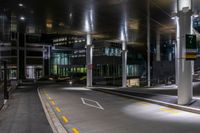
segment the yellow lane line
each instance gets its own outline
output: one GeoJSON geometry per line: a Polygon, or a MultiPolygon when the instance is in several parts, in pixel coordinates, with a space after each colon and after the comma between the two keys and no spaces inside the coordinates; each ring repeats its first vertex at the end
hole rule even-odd
{"type": "Polygon", "coordinates": [[[150,104],[145,102],[138,102],[138,105],[147,106],[151,105],[150,104]]]}
{"type": "Polygon", "coordinates": [[[45,90],[44,93],[47,97],[48,95],[48,94],[45,90]]]}
{"type": "Polygon", "coordinates": [[[78,129],[76,128],[72,128],[72,131],[75,133],[79,133],[78,129]]]}
{"type": "MultiPolygon", "coordinates": [[[[45,94],[48,99],[48,100],[53,101],[53,100],[47,93],[45,94]]],[[[55,102],[54,101],[54,103],[55,103],[55,102]]]]}
{"type": "Polygon", "coordinates": [[[61,111],[59,107],[57,107],[55,108],[58,113],[62,112],[61,111]]]}
{"type": "Polygon", "coordinates": [[[49,100],[53,100],[52,99],[49,95],[48,98],[49,100]]]}
{"type": "Polygon", "coordinates": [[[55,103],[54,100],[53,102],[52,100],[51,102],[54,107],[55,103]]]}
{"type": "Polygon", "coordinates": [[[175,114],[179,114],[181,112],[179,111],[174,109],[168,108],[160,108],[160,110],[166,112],[166,113],[175,114]]]}
{"type": "Polygon", "coordinates": [[[46,97],[50,100],[51,100],[51,97],[45,92],[46,97]]]}
{"type": "Polygon", "coordinates": [[[62,117],[64,123],[68,123],[69,121],[69,119],[67,117],[63,116],[62,117]]]}

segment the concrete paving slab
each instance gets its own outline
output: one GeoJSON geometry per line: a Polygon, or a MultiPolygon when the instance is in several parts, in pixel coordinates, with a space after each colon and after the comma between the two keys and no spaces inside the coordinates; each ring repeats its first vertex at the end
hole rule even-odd
{"type": "Polygon", "coordinates": [[[3,133],[50,133],[53,131],[52,130],[47,120],[41,104],[40,100],[38,96],[36,87],[35,86],[29,87],[31,86],[27,87],[20,87],[22,88],[16,90],[11,97],[6,108],[0,112],[0,132],[3,133]]]}

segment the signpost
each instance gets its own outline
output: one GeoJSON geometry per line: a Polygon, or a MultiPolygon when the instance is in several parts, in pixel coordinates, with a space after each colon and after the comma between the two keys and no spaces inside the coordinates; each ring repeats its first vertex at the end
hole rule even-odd
{"type": "Polygon", "coordinates": [[[185,56],[186,60],[195,60],[197,57],[197,46],[196,35],[188,34],[186,34],[186,55],[185,56]]]}

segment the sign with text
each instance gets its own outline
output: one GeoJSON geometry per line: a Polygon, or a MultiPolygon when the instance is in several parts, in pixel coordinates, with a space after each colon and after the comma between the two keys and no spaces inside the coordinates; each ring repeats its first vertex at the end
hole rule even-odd
{"type": "Polygon", "coordinates": [[[186,60],[195,60],[197,57],[197,42],[196,35],[188,34],[186,34],[186,57],[185,55],[186,60]]]}

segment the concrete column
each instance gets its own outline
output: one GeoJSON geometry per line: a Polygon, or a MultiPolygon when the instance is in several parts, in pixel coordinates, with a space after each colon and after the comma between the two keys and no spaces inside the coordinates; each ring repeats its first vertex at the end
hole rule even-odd
{"type": "Polygon", "coordinates": [[[17,79],[20,80],[20,75],[19,77],[20,73],[19,63],[20,65],[19,60],[19,51],[20,53],[19,46],[19,33],[17,33],[17,51],[16,49],[17,53],[17,79]]]}
{"type": "MultiPolygon", "coordinates": [[[[49,58],[48,63],[48,75],[52,74],[51,73],[51,48],[52,47],[48,46],[48,54],[49,58]]],[[[69,60],[67,61],[69,62],[69,60]]],[[[69,65],[69,63],[67,64],[69,65]]]]}
{"type": "MultiPolygon", "coordinates": [[[[193,96],[192,83],[192,61],[188,61],[185,59],[186,45],[186,38],[185,40],[186,34],[191,34],[191,15],[192,17],[191,5],[181,5],[186,0],[178,0],[178,11],[177,26],[179,27],[177,33],[178,31],[177,41],[177,45],[178,53],[177,57],[178,73],[178,104],[183,105],[189,104],[191,101],[193,96]],[[190,7],[188,9],[184,8],[186,7],[190,7]],[[183,6],[182,8],[179,6],[183,6]]],[[[191,4],[191,2],[187,2],[189,3],[191,4]]],[[[189,1],[191,0],[187,0],[189,1]]]]}
{"type": "Polygon", "coordinates": [[[48,58],[47,59],[46,51],[45,50],[47,50],[46,47],[43,46],[43,49],[46,49],[44,50],[43,51],[43,59],[42,64],[43,62],[42,66],[43,64],[42,71],[43,76],[45,76],[45,68],[46,70],[45,66],[45,62],[48,58]]]}
{"type": "MultiPolygon", "coordinates": [[[[178,74],[179,76],[178,71],[179,67],[178,66],[178,57],[177,59],[178,55],[177,50],[177,46],[175,46],[175,83],[178,87],[178,74]]],[[[177,45],[177,44],[176,43],[176,45],[177,45]]]]}
{"type": "Polygon", "coordinates": [[[171,51],[168,55],[168,59],[171,63],[172,59],[172,55],[171,51]]]}
{"type": "Polygon", "coordinates": [[[8,83],[8,79],[7,74],[8,76],[7,62],[5,61],[3,61],[4,67],[4,100],[8,100],[9,98],[9,94],[7,88],[8,88],[7,81],[8,83]]]}
{"type": "Polygon", "coordinates": [[[151,36],[150,29],[150,14],[151,16],[150,9],[150,0],[148,0],[147,7],[147,75],[148,87],[152,86],[151,85],[151,61],[150,46],[150,40],[151,42],[150,37],[151,36]]]}
{"type": "Polygon", "coordinates": [[[24,77],[26,80],[27,76],[26,78],[27,72],[26,74],[27,70],[26,72],[27,66],[27,47],[26,36],[26,32],[24,35],[24,77]]]}
{"type": "Polygon", "coordinates": [[[156,61],[159,61],[157,62],[161,61],[160,48],[160,31],[158,30],[156,34],[156,61]]]}
{"type": "Polygon", "coordinates": [[[194,75],[195,71],[194,61],[192,61],[192,75],[194,75]]]}
{"type": "Polygon", "coordinates": [[[92,87],[93,73],[93,69],[92,71],[93,67],[93,48],[92,41],[92,37],[90,33],[88,33],[86,39],[87,39],[86,42],[87,42],[86,47],[86,60],[87,74],[87,87],[92,87]]]}
{"type": "MultiPolygon", "coordinates": [[[[172,51],[169,51],[168,56],[168,61],[170,61],[171,63],[172,59],[172,51]]],[[[169,43],[171,46],[172,42],[172,35],[173,34],[169,33],[169,43]]]]}
{"type": "Polygon", "coordinates": [[[123,41],[122,44],[122,86],[123,88],[127,87],[127,45],[125,41],[123,41]]]}
{"type": "Polygon", "coordinates": [[[176,84],[178,87],[179,73],[179,69],[178,58],[179,52],[178,48],[179,42],[179,30],[178,19],[177,21],[176,34],[177,41],[175,45],[175,76],[176,84]]]}

